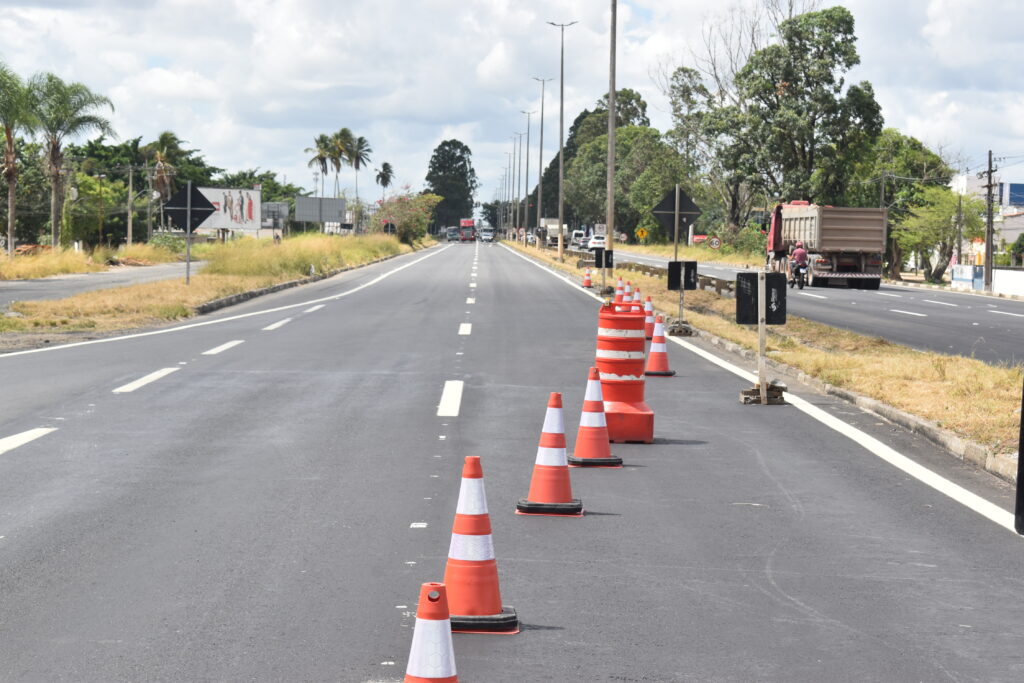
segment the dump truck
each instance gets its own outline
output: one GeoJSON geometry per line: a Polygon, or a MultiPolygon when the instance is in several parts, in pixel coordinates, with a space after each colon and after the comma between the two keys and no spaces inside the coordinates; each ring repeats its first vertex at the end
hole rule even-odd
{"type": "Polygon", "coordinates": [[[886,209],[837,207],[810,204],[805,201],[794,201],[787,204],[780,204],[773,210],[768,238],[768,251],[778,257],[791,252],[797,242],[802,242],[809,255],[808,284],[812,286],[828,286],[834,284],[846,284],[849,288],[878,289],[881,283],[882,260],[886,241],[887,213],[886,209]]]}

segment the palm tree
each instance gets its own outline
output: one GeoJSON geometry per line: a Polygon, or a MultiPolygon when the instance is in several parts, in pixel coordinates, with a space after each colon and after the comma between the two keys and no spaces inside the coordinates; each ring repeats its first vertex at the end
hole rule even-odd
{"type": "Polygon", "coordinates": [[[56,247],[58,243],[63,186],[62,175],[64,164],[63,144],[67,139],[92,131],[112,137],[116,137],[109,120],[96,113],[99,109],[109,107],[113,112],[113,104],[107,97],[94,93],[83,84],[75,82],[67,83],[52,73],[40,73],[32,77],[28,85],[30,110],[44,139],[47,166],[51,187],[51,200],[50,213],[52,246],[56,247]]]}
{"type": "Polygon", "coordinates": [[[331,150],[331,142],[329,137],[324,134],[320,134],[315,138],[313,147],[304,149],[306,153],[312,153],[313,157],[308,161],[307,167],[319,169],[321,176],[321,197],[323,194],[323,179],[326,175],[328,171],[328,164],[330,160],[331,150]]]}
{"type": "Polygon", "coordinates": [[[0,125],[4,129],[5,142],[2,173],[7,183],[8,195],[7,251],[9,256],[13,254],[15,243],[15,230],[16,214],[15,199],[17,180],[17,164],[14,134],[16,130],[30,131],[32,127],[32,117],[29,109],[28,92],[20,77],[5,65],[0,62],[0,125]]]}
{"type": "Polygon", "coordinates": [[[394,177],[394,172],[390,162],[383,162],[380,169],[377,169],[376,181],[382,188],[382,203],[386,198],[385,191],[391,184],[394,177]]]}
{"type": "MultiPolygon", "coordinates": [[[[360,136],[353,140],[348,156],[349,164],[355,169],[355,187],[356,207],[359,208],[358,181],[358,173],[361,168],[370,162],[370,155],[373,151],[365,137],[360,136]]],[[[356,222],[358,228],[359,219],[357,217],[356,222]]]]}
{"type": "Polygon", "coordinates": [[[344,127],[332,135],[330,139],[331,144],[330,149],[330,160],[335,172],[335,198],[339,195],[340,190],[339,185],[339,173],[342,166],[348,162],[351,148],[354,140],[354,136],[349,128],[344,127]]]}

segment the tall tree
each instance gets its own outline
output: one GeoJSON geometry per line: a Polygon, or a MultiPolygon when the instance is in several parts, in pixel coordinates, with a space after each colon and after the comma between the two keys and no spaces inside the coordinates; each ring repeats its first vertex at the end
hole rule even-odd
{"type": "Polygon", "coordinates": [[[354,135],[348,127],[344,127],[330,136],[330,143],[328,153],[328,158],[335,174],[335,197],[339,196],[340,192],[339,181],[339,174],[342,167],[349,162],[351,156],[354,143],[354,135]]]}
{"type": "Polygon", "coordinates": [[[320,134],[315,138],[313,146],[305,149],[305,153],[314,155],[307,161],[307,167],[318,170],[320,174],[321,182],[321,197],[323,194],[324,179],[328,172],[328,168],[331,161],[333,150],[333,145],[330,137],[325,134],[320,134]]]}
{"type": "Polygon", "coordinates": [[[434,216],[438,227],[457,225],[459,219],[473,216],[474,196],[479,184],[472,162],[472,153],[469,147],[457,139],[442,141],[435,149],[430,160],[426,180],[429,192],[444,197],[435,209],[434,216]]]}
{"type": "Polygon", "coordinates": [[[0,124],[3,128],[5,139],[2,172],[7,184],[7,254],[12,255],[15,246],[16,208],[16,190],[18,175],[18,164],[15,134],[19,131],[30,131],[33,123],[27,89],[21,78],[4,64],[0,63],[0,124]]]}
{"type": "Polygon", "coordinates": [[[355,172],[355,194],[357,211],[359,212],[356,218],[356,224],[358,227],[361,217],[361,209],[359,204],[358,185],[358,174],[360,169],[369,163],[371,154],[373,150],[366,138],[362,136],[359,136],[353,140],[349,151],[348,158],[349,163],[353,168],[355,172]]]}
{"type": "Polygon", "coordinates": [[[102,109],[113,109],[113,105],[107,97],[94,93],[86,86],[78,82],[67,83],[52,73],[41,73],[32,77],[28,85],[31,111],[43,136],[46,148],[47,167],[51,185],[50,222],[52,247],[58,246],[61,205],[63,194],[64,153],[63,147],[66,139],[94,131],[113,137],[114,133],[109,121],[98,113],[102,109]]]}
{"type": "Polygon", "coordinates": [[[922,189],[920,204],[894,229],[895,238],[905,250],[918,254],[926,282],[940,283],[961,238],[968,240],[983,236],[985,228],[984,214],[986,209],[985,202],[978,198],[959,196],[945,186],[935,186],[922,189]],[[933,254],[937,260],[933,267],[932,260],[933,254]]]}
{"type": "Polygon", "coordinates": [[[391,164],[388,162],[383,162],[380,169],[377,169],[376,182],[382,187],[382,203],[386,198],[386,190],[392,183],[394,176],[394,171],[391,164]]]}

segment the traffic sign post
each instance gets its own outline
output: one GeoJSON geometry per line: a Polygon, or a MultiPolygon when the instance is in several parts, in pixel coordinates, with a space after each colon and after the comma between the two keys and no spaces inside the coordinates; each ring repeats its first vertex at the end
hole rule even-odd
{"type": "Polygon", "coordinates": [[[766,326],[786,324],[786,278],[784,273],[768,273],[763,266],[759,271],[737,273],[736,288],[737,324],[757,324],[759,349],[758,358],[758,392],[761,405],[770,404],[766,379],[766,326]]]}
{"type": "Polygon", "coordinates": [[[1021,421],[1019,434],[1018,451],[1018,460],[1016,486],[1015,529],[1018,534],[1024,535],[1024,488],[1022,488],[1022,481],[1024,481],[1024,466],[1021,465],[1024,460],[1024,389],[1022,389],[1021,414],[1021,421]]]}
{"type": "Polygon", "coordinates": [[[164,214],[170,217],[174,223],[185,227],[186,245],[186,285],[190,284],[191,242],[192,225],[198,226],[216,210],[214,206],[198,189],[192,185],[192,181],[188,181],[186,188],[175,194],[167,203],[164,208],[164,214]]]}

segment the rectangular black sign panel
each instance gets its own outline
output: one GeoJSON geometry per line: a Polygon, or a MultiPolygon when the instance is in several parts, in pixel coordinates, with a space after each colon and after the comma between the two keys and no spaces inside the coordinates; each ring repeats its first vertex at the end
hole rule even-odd
{"type": "MultiPolygon", "coordinates": [[[[735,285],[736,311],[736,323],[741,324],[753,325],[758,323],[758,272],[741,272],[737,274],[735,285]]],[[[766,325],[784,325],[786,321],[786,277],[784,273],[767,273],[766,278],[766,325]]]]}
{"type": "Polygon", "coordinates": [[[609,269],[614,268],[614,252],[610,249],[606,249],[604,252],[604,266],[602,267],[609,269]]]}
{"type": "Polygon", "coordinates": [[[594,260],[594,268],[602,268],[605,248],[601,247],[597,247],[593,249],[592,248],[594,260]]]}
{"type": "Polygon", "coordinates": [[[698,282],[696,261],[670,261],[668,264],[668,285],[667,289],[670,291],[687,290],[696,290],[698,282]]]}

